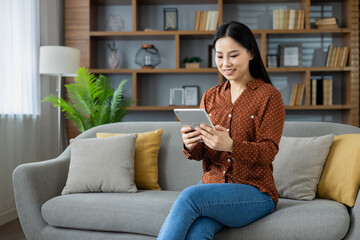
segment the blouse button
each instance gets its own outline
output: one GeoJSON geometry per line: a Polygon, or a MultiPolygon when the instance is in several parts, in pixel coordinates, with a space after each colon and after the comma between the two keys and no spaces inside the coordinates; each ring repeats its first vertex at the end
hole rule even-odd
{"type": "Polygon", "coordinates": [[[254,117],[255,116],[251,115],[251,118],[254,119],[254,117]]]}
{"type": "Polygon", "coordinates": [[[223,174],[227,173],[225,172],[227,171],[223,171],[223,174]]]}
{"type": "Polygon", "coordinates": [[[227,132],[229,132],[229,129],[227,129],[227,132]]]}
{"type": "Polygon", "coordinates": [[[231,114],[229,114],[228,117],[231,117],[231,114]]]}
{"type": "Polygon", "coordinates": [[[231,159],[228,159],[228,162],[231,162],[231,159]]]}
{"type": "Polygon", "coordinates": [[[209,117],[210,116],[213,114],[209,113],[209,117]]]}

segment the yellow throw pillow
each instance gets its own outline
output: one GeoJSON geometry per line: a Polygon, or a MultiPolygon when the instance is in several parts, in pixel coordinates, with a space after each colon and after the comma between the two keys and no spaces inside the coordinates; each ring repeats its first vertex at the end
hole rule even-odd
{"type": "MultiPolygon", "coordinates": [[[[162,128],[152,132],[137,133],[137,136],[135,150],[135,183],[138,189],[162,190],[161,189],[158,183],[158,153],[160,148],[161,138],[163,132],[162,128]]],[[[125,134],[103,133],[96,133],[97,138],[101,138],[119,135],[123,135],[125,134]]]]}
{"type": "Polygon", "coordinates": [[[360,134],[345,134],[343,135],[335,136],[321,177],[318,186],[318,196],[324,198],[331,199],[353,207],[356,199],[360,184],[360,134]]]}

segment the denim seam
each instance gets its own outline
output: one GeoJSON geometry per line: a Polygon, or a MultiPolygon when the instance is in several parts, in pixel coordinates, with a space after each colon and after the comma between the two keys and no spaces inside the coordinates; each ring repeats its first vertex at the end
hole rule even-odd
{"type": "Polygon", "coordinates": [[[252,200],[242,201],[224,201],[220,202],[218,201],[214,202],[210,202],[202,204],[198,204],[198,206],[196,207],[202,208],[216,206],[225,205],[223,204],[234,205],[246,204],[248,205],[265,203],[266,202],[273,202],[272,199],[265,199],[263,200],[258,200],[250,201],[252,200]]]}

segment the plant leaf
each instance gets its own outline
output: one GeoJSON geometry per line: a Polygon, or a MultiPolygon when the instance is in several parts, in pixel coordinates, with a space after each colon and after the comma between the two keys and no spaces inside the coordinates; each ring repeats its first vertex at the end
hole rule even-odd
{"type": "Polygon", "coordinates": [[[125,79],[121,81],[117,88],[114,92],[111,102],[110,113],[110,122],[115,122],[115,117],[117,113],[117,108],[118,110],[119,105],[123,99],[122,92],[123,94],[123,87],[128,81],[129,80],[125,79]]]}
{"type": "Polygon", "coordinates": [[[77,128],[82,132],[95,126],[108,123],[121,121],[122,118],[128,114],[127,109],[133,102],[133,100],[123,100],[123,87],[128,80],[122,80],[116,90],[113,90],[113,88],[109,78],[101,74],[97,77],[85,68],[79,68],[73,83],[67,84],[65,85],[70,101],[62,99],[59,100],[57,96],[52,94],[44,98],[41,102],[49,102],[55,107],[60,107],[65,114],[65,118],[72,120],[77,128]]]}

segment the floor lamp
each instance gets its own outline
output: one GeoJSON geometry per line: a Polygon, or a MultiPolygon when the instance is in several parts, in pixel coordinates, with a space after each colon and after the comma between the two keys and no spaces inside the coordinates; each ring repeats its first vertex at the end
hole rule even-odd
{"type": "MultiPolygon", "coordinates": [[[[63,85],[62,81],[62,77],[73,77],[78,76],[75,74],[80,65],[80,50],[75,48],[68,47],[62,46],[40,46],[40,57],[39,72],[43,75],[56,76],[58,83],[57,91],[59,100],[62,96],[62,92],[61,90],[63,85]]],[[[58,109],[58,150],[59,154],[62,152],[63,148],[62,146],[63,142],[62,136],[63,126],[61,106],[58,109]]]]}

